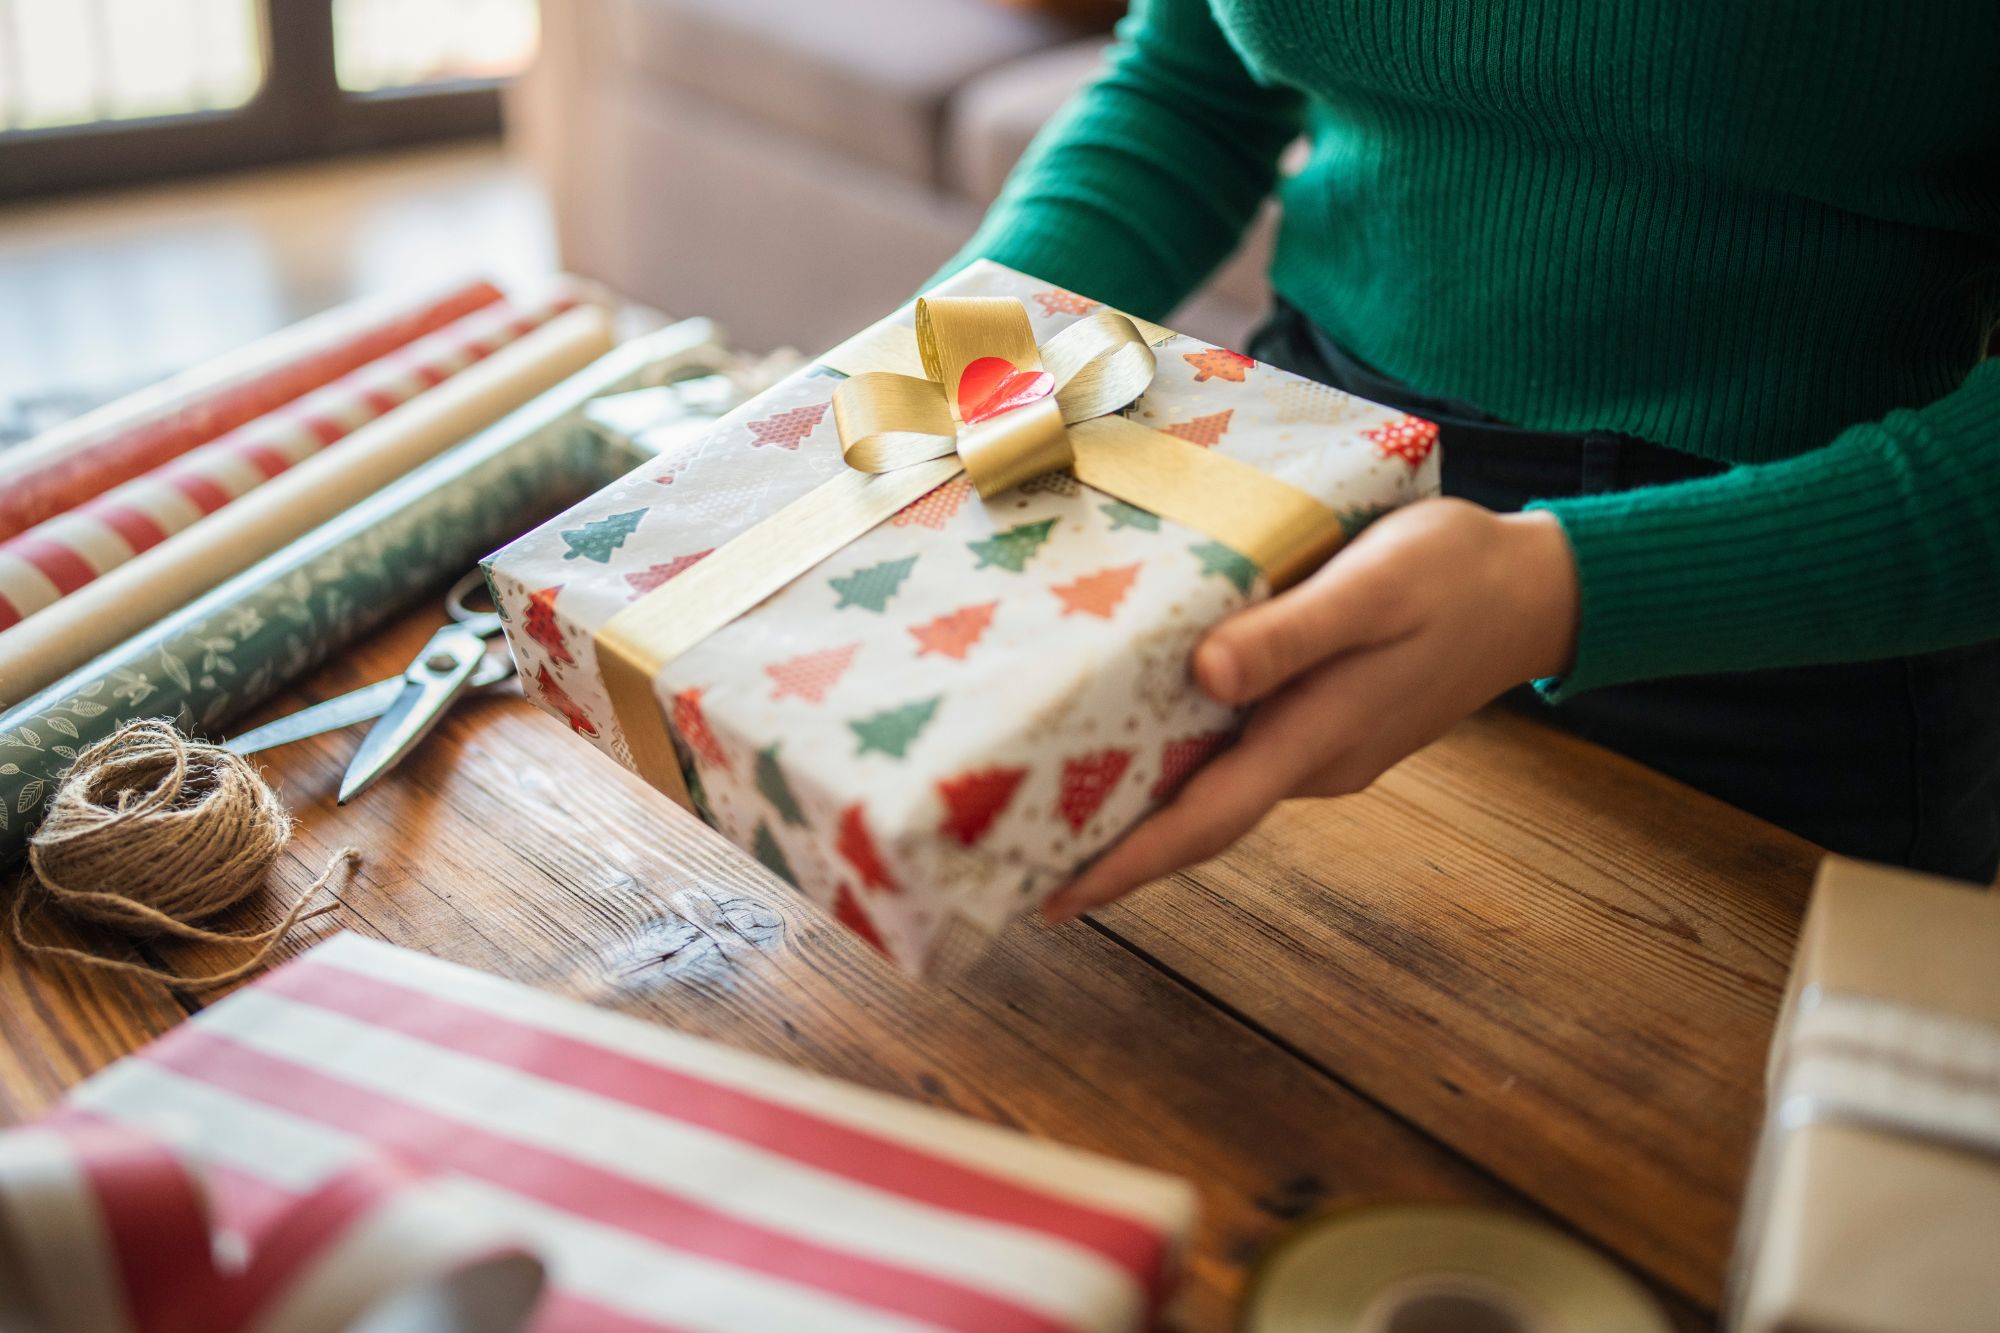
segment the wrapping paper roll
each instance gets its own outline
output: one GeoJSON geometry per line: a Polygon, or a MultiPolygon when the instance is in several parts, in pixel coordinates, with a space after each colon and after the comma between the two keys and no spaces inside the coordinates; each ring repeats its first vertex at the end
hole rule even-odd
{"type": "Polygon", "coordinates": [[[488,428],[30,699],[0,715],[0,864],[20,854],[58,775],[80,750],[135,718],[168,716],[186,731],[211,733],[409,605],[469,569],[481,555],[614,479],[640,460],[613,450],[584,424],[583,407],[593,397],[633,390],[707,340],[706,322],[689,321],[624,345],[488,428]]]}
{"type": "Polygon", "coordinates": [[[558,295],[523,306],[488,306],[84,504],[0,543],[0,632],[15,625],[275,477],[287,469],[544,324],[577,303],[572,296],[558,295]]]}
{"type": "Polygon", "coordinates": [[[156,467],[503,297],[489,282],[476,281],[417,300],[367,300],[342,306],[111,404],[0,454],[0,538],[10,537],[156,467]]]}
{"type": "Polygon", "coordinates": [[[610,317],[595,307],[570,311],[478,364],[355,432],[340,448],[315,455],[235,503],[0,635],[0,701],[29,695],[315,527],[599,357],[611,348],[610,317]]]}

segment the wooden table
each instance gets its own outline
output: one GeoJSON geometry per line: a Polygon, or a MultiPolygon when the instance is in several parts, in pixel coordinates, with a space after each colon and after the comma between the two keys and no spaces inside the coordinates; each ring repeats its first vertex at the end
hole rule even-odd
{"type": "MultiPolygon", "coordinates": [[[[1023,922],[954,987],[928,987],[903,978],[758,866],[517,697],[468,702],[405,766],[347,810],[332,799],[357,732],[274,751],[267,769],[301,817],[278,887],[302,887],[340,844],[358,845],[366,859],[342,910],[299,932],[292,949],[343,926],[908,1097],[1193,1177],[1204,1195],[1184,1320],[1191,1329],[1226,1329],[1248,1260],[1295,1219],[1346,1200],[1472,1200],[1516,1211],[1591,1238],[1649,1281],[1686,1329],[1712,1322],[1760,1103],[1760,1069],[1817,849],[1642,768],[1499,709],[1475,717],[1353,799],[1286,805],[1234,851],[1080,924],[1055,930],[1023,922]]],[[[0,1124],[32,1117],[76,1080],[165,1030],[202,1002],[159,985],[59,967],[29,969],[0,946],[0,1124]]],[[[269,716],[400,671],[434,624],[427,609],[273,704],[269,716]]],[[[227,951],[177,948],[153,955],[192,973],[229,960],[227,951]]]]}

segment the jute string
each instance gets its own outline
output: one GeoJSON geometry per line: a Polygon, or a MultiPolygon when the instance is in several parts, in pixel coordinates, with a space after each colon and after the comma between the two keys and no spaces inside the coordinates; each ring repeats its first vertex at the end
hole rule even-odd
{"type": "Polygon", "coordinates": [[[233,933],[212,930],[198,924],[240,903],[260,888],[292,835],[292,818],[279,797],[248,761],[214,745],[188,739],[164,719],[128,722],[111,736],[84,749],[59,784],[42,825],[30,840],[29,869],[11,910],[13,939],[29,954],[68,959],[91,967],[146,976],[180,987],[206,987],[234,981],[262,966],[293,924],[334,910],[336,903],[306,912],[308,902],[360,859],[353,847],[335,851],[321,874],[295,897],[279,924],[261,932],[233,933]],[[136,937],[164,937],[256,947],[253,955],[238,966],[206,976],[186,977],[138,963],[32,939],[27,928],[31,900],[44,898],[64,914],[136,937]]]}

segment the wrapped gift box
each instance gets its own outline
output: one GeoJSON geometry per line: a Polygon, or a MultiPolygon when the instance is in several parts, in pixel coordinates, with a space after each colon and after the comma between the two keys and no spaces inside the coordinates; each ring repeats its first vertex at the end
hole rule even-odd
{"type": "Polygon", "coordinates": [[[1748,1333],[1968,1333],[2000,1327],[2000,935],[2000,896],[1910,872],[1828,858],[1820,871],[1774,1042],[1765,1132],[1752,1178],[1735,1278],[1733,1327],[1748,1333]]]}
{"type": "MultiPolygon", "coordinates": [[[[963,475],[933,489],[667,664],[652,680],[697,811],[726,836],[913,971],[946,968],[1063,884],[1229,739],[1238,719],[1192,686],[1188,656],[1205,629],[1269,591],[1256,565],[1222,542],[1054,473],[983,500],[963,475]]],[[[846,471],[832,407],[844,360],[838,348],[690,440],[496,554],[486,565],[530,697],[627,766],[639,768],[606,686],[600,639],[611,619],[756,523],[846,471]]],[[[1171,331],[1143,325],[1158,370],[1125,417],[1286,482],[1332,511],[1350,535],[1382,511],[1437,492],[1434,426],[1171,331]]],[[[1101,308],[1094,301],[985,262],[944,283],[932,296],[1007,297],[1024,304],[1038,343],[1101,308]]],[[[909,307],[884,324],[911,327],[909,307]]]]}
{"type": "MultiPolygon", "coordinates": [[[[373,1161],[446,1186],[482,1227],[498,1229],[545,1264],[549,1289],[531,1325],[540,1332],[949,1329],[1113,1333],[1155,1327],[1194,1219],[1194,1192],[1187,1182],[797,1070],[360,936],[343,935],[201,1012],[164,1038],[79,1085],[44,1128],[60,1134],[91,1127],[161,1134],[182,1148],[213,1189],[219,1226],[259,1265],[276,1250],[323,1267],[338,1233],[297,1227],[298,1213],[373,1161]]],[[[151,1309],[133,1327],[236,1328],[215,1310],[151,1309]]],[[[101,1308],[71,1266],[51,1298],[82,1310],[101,1308]]],[[[30,1249],[56,1262],[81,1229],[51,1226],[30,1249]]],[[[0,1258],[6,1258],[5,1143],[0,1135],[0,1258]]],[[[346,1272],[350,1284],[383,1276],[372,1266],[346,1272]]],[[[57,1328],[112,1328],[82,1316],[57,1328]]]]}

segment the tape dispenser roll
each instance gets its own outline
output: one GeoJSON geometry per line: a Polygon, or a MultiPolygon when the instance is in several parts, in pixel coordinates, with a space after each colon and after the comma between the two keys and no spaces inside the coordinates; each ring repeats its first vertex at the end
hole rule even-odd
{"type": "Polygon", "coordinates": [[[1251,1277],[1239,1324],[1242,1333],[1671,1333],[1664,1312],[1642,1286],[1605,1257],[1561,1232],[1500,1212],[1467,1206],[1414,1204],[1358,1207],[1307,1224],[1273,1246],[1251,1277]]]}

